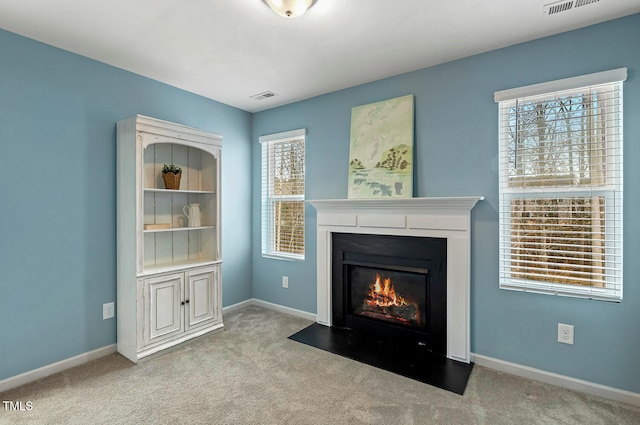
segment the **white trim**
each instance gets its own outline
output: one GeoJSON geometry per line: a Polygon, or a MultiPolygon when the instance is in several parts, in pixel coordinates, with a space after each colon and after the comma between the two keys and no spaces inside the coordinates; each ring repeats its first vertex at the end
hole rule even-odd
{"type": "Polygon", "coordinates": [[[243,309],[252,305],[254,305],[253,300],[254,299],[247,299],[249,300],[242,301],[238,303],[225,307],[223,307],[222,311],[223,315],[226,314],[232,313],[239,310],[243,309]]]}
{"type": "Polygon", "coordinates": [[[615,401],[625,403],[636,406],[640,406],[640,393],[636,393],[566,376],[489,357],[472,353],[472,360],[475,364],[502,372],[542,382],[560,387],[585,393],[615,401]]]}
{"type": "Polygon", "coordinates": [[[297,317],[311,321],[316,322],[316,314],[315,314],[300,310],[261,300],[257,299],[252,299],[253,305],[276,311],[285,314],[297,317]]]}
{"type": "Polygon", "coordinates": [[[502,90],[494,92],[494,101],[496,102],[511,100],[523,97],[534,96],[545,93],[550,93],[559,91],[576,89],[577,88],[623,81],[627,80],[627,67],[573,77],[515,88],[502,90]]]}
{"type": "MultiPolygon", "coordinates": [[[[288,248],[276,246],[276,241],[278,236],[276,210],[277,203],[288,201],[299,203],[304,207],[305,196],[304,192],[305,180],[305,161],[304,154],[306,129],[299,129],[271,135],[261,136],[259,141],[262,145],[261,162],[261,252],[263,257],[275,259],[281,259],[297,261],[304,261],[305,257],[304,251],[305,247],[304,211],[303,211],[301,236],[296,233],[295,238],[296,247],[301,241],[302,249],[302,254],[286,252],[279,250],[288,248]],[[302,155],[302,170],[295,173],[301,181],[296,184],[296,191],[302,190],[302,194],[290,195],[275,195],[276,172],[275,168],[278,163],[275,158],[280,149],[273,147],[280,144],[287,145],[298,155],[302,155]]],[[[289,172],[293,172],[293,166],[280,165],[285,169],[289,169],[289,172]]]]}
{"type": "Polygon", "coordinates": [[[264,135],[259,137],[259,143],[269,142],[290,139],[306,136],[306,128],[301,128],[303,129],[298,129],[274,134],[264,135]]]}
{"type": "MultiPolygon", "coordinates": [[[[627,75],[626,67],[612,70],[494,93],[499,102],[499,273],[499,285],[501,289],[615,302],[621,302],[623,295],[623,155],[623,133],[622,118],[623,82],[627,75]],[[562,135],[549,136],[548,140],[556,141],[543,149],[546,153],[559,154],[559,163],[549,164],[547,160],[516,152],[521,140],[519,126],[521,119],[531,113],[528,105],[522,111],[518,104],[539,106],[544,98],[543,114],[546,120],[562,120],[555,110],[565,96],[584,100],[584,90],[595,95],[598,101],[582,103],[587,115],[580,115],[580,121],[588,115],[601,126],[604,134],[596,133],[586,127],[575,129],[577,133],[570,138],[570,147],[558,145],[562,135]],[[568,206],[584,201],[588,201],[595,197],[602,198],[604,213],[595,212],[591,217],[600,221],[591,223],[592,228],[566,227],[566,233],[575,236],[554,251],[558,257],[551,258],[548,249],[532,240],[515,247],[513,229],[519,229],[521,213],[532,213],[532,226],[523,225],[521,235],[530,235],[539,226],[544,226],[544,219],[536,213],[543,206],[528,204],[534,200],[544,200],[548,198],[563,198],[568,206]],[[602,152],[601,166],[595,167],[601,179],[591,182],[566,182],[564,178],[575,178],[575,157],[589,156],[593,147],[586,147],[579,139],[596,137],[602,152]],[[572,251],[582,251],[581,240],[598,240],[599,250],[588,250],[595,260],[590,264],[574,267],[566,277],[553,269],[563,255],[570,264],[575,255],[572,251]],[[514,217],[514,200],[522,204],[514,217]],[[515,167],[513,155],[517,156],[523,166],[515,167]],[[575,156],[566,156],[567,150],[575,156]],[[545,260],[550,267],[544,269],[545,260]],[[581,280],[585,285],[575,284],[581,280]],[[553,90],[564,90],[561,94],[553,90]],[[523,184],[512,184],[521,180],[523,184]]],[[[529,152],[537,144],[534,132],[525,124],[523,152],[529,152]]],[[[563,207],[559,206],[558,226],[570,224],[563,207]]],[[[559,230],[549,230],[548,235],[552,238],[560,238],[559,230]]],[[[558,131],[567,132],[574,124],[562,124],[558,131]]],[[[570,217],[575,213],[566,212],[570,217]]]]}
{"type": "MultiPolygon", "coordinates": [[[[640,394],[562,375],[481,355],[471,352],[471,361],[477,365],[498,371],[521,377],[596,396],[611,400],[636,406],[640,406],[640,394]]],[[[316,315],[314,314],[257,299],[250,299],[224,308],[222,313],[229,313],[253,305],[316,322],[316,315]]]]}
{"type": "Polygon", "coordinates": [[[6,391],[51,375],[114,353],[117,351],[117,344],[112,344],[103,347],[41,367],[0,381],[0,392],[6,391]]]}
{"type": "Polygon", "coordinates": [[[622,289],[601,288],[589,287],[588,289],[575,285],[529,281],[522,279],[505,279],[504,283],[501,279],[499,286],[502,289],[515,291],[579,298],[600,301],[622,303],[622,289]]]}
{"type": "Polygon", "coordinates": [[[301,262],[305,261],[305,254],[298,254],[280,253],[277,251],[271,251],[262,254],[263,259],[264,258],[280,260],[293,261],[301,262]]]}
{"type": "MultiPolygon", "coordinates": [[[[498,371],[530,379],[616,401],[640,407],[640,394],[570,377],[549,372],[477,354],[471,352],[471,359],[475,364],[498,371]]],[[[29,371],[0,381],[0,393],[88,362],[112,354],[116,352],[116,343],[29,371]]],[[[316,321],[315,314],[253,298],[223,308],[223,314],[228,314],[253,305],[312,321],[316,321]]]]}
{"type": "Polygon", "coordinates": [[[462,210],[466,210],[470,211],[479,200],[484,200],[484,196],[463,196],[459,197],[430,197],[408,198],[372,199],[332,199],[310,200],[305,201],[315,206],[319,213],[326,214],[330,214],[334,212],[342,213],[346,215],[352,215],[355,209],[364,209],[376,213],[395,214],[399,208],[408,214],[425,214],[425,210],[437,211],[443,214],[458,212],[462,210]]]}
{"type": "Polygon", "coordinates": [[[285,314],[297,317],[314,322],[316,321],[316,314],[292,308],[277,304],[254,298],[223,308],[223,314],[226,314],[237,311],[250,306],[257,306],[285,314]]]}

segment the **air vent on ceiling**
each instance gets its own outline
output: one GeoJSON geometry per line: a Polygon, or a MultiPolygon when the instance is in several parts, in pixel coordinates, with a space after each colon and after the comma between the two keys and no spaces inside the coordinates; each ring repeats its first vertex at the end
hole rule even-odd
{"type": "Polygon", "coordinates": [[[544,15],[551,15],[572,10],[572,9],[580,7],[599,2],[601,0],[561,0],[563,1],[558,1],[544,5],[544,15]]]}
{"type": "Polygon", "coordinates": [[[261,100],[277,96],[277,94],[271,91],[267,91],[254,95],[250,96],[250,98],[257,100],[261,100]]]}
{"type": "Polygon", "coordinates": [[[599,0],[576,0],[574,8],[575,7],[579,7],[587,5],[594,3],[599,2],[599,0]]]}

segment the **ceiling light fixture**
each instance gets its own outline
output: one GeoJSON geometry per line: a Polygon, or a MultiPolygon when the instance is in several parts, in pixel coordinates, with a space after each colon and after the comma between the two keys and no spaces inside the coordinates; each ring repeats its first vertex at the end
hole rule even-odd
{"type": "Polygon", "coordinates": [[[293,18],[301,16],[318,0],[261,0],[266,4],[275,12],[279,15],[288,18],[293,18]]]}

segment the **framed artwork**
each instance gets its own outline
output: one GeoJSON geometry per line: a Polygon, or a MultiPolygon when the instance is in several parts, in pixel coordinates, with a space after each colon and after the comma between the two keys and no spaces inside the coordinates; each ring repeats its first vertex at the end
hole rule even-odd
{"type": "Polygon", "coordinates": [[[353,107],[351,117],[348,199],[395,198],[409,198],[413,196],[413,159],[414,95],[407,95],[396,98],[365,105],[353,107]]]}

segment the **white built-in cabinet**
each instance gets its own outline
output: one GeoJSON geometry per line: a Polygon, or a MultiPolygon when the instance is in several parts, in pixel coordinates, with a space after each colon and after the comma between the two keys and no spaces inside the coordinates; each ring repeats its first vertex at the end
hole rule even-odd
{"type": "Polygon", "coordinates": [[[221,137],[198,129],[138,115],[117,123],[117,346],[120,353],[135,362],[141,358],[200,335],[223,327],[221,307],[221,264],[220,209],[221,137]],[[176,190],[165,189],[162,177],[163,164],[175,164],[182,168],[181,187],[176,190]],[[190,227],[183,207],[198,203],[202,219],[197,227],[190,227]]]}

